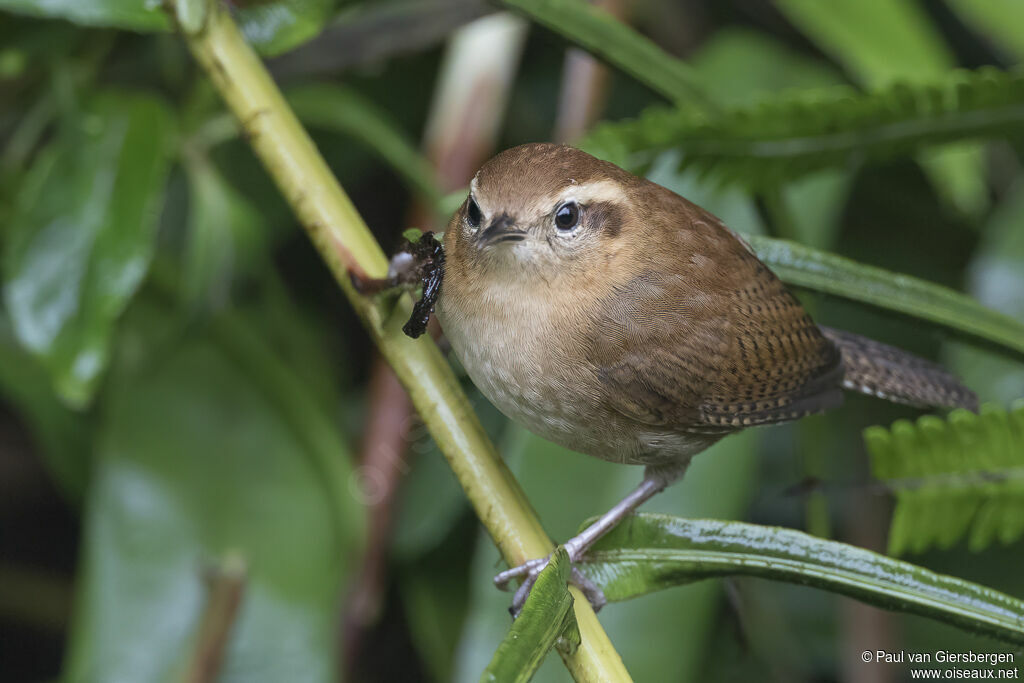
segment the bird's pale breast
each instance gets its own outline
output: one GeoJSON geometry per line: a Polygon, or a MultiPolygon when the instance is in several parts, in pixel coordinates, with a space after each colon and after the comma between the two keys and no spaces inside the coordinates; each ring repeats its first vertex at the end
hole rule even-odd
{"type": "Polygon", "coordinates": [[[567,338],[555,330],[583,332],[587,327],[553,296],[545,300],[520,296],[506,288],[468,293],[459,291],[459,283],[446,281],[436,312],[451,346],[477,388],[503,413],[531,431],[566,448],[614,462],[633,464],[655,464],[686,458],[706,448],[709,443],[700,437],[643,425],[602,405],[595,368],[582,358],[576,345],[584,340],[567,338]]]}

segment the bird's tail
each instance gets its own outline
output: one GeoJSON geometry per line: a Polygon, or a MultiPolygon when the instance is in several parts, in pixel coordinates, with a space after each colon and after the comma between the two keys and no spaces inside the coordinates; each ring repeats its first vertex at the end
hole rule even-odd
{"type": "Polygon", "coordinates": [[[848,332],[822,327],[823,334],[839,348],[845,371],[843,385],[846,389],[917,407],[965,408],[977,412],[978,400],[976,395],[945,369],[897,348],[848,332]]]}

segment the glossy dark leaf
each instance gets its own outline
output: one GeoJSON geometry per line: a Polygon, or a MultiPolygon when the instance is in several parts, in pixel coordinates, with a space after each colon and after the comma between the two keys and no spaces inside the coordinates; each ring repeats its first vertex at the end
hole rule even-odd
{"type": "Polygon", "coordinates": [[[229,554],[242,560],[248,571],[243,600],[229,635],[219,681],[335,681],[338,590],[359,558],[363,509],[349,495],[350,461],[324,406],[317,404],[285,363],[263,345],[255,331],[230,320],[214,323],[208,333],[182,333],[179,323],[146,300],[133,307],[110,381],[99,431],[95,477],[88,496],[78,600],[66,674],[69,680],[138,681],[176,680],[189,665],[205,605],[204,568],[229,554]]]}
{"type": "Polygon", "coordinates": [[[1024,601],[967,581],[944,575],[850,545],[824,540],[795,530],[744,523],[680,518],[654,514],[640,514],[628,519],[599,541],[580,568],[602,587],[608,600],[625,600],[651,592],[705,578],[736,575],[754,576],[811,586],[842,594],[887,609],[921,615],[1013,643],[1024,643],[1024,601]]]}
{"type": "Polygon", "coordinates": [[[47,0],[43,3],[38,0],[0,0],[0,10],[4,10],[42,17],[65,19],[74,23],[92,26],[112,27],[140,31],[166,30],[170,28],[170,22],[158,3],[144,0],[47,0]]]}
{"type": "Polygon", "coordinates": [[[44,363],[59,394],[73,406],[83,406],[89,401],[107,362],[110,341],[116,321],[144,277],[150,261],[168,166],[173,129],[168,107],[155,97],[107,94],[96,98],[81,115],[66,122],[57,139],[37,157],[19,192],[3,261],[4,297],[18,340],[44,363]]]}
{"type": "MultiPolygon", "coordinates": [[[[337,3],[333,0],[287,0],[255,1],[239,0],[233,3],[237,19],[248,40],[264,54],[275,55],[301,44],[316,36],[330,18],[337,3]]],[[[0,9],[35,16],[65,19],[81,25],[118,28],[139,31],[163,31],[171,29],[172,25],[162,3],[148,0],[35,0],[0,0],[0,9]]],[[[206,3],[224,0],[174,0],[183,27],[196,30],[201,26],[205,13],[206,3]]]]}
{"type": "Polygon", "coordinates": [[[0,394],[5,402],[22,420],[31,432],[40,457],[62,493],[74,505],[80,504],[85,493],[91,461],[91,425],[88,417],[70,409],[54,394],[47,373],[40,363],[21,347],[14,337],[12,327],[6,315],[0,315],[0,394]]]}
{"type": "Polygon", "coordinates": [[[272,56],[282,53],[307,41],[318,35],[332,15],[336,0],[277,0],[270,2],[261,1],[251,2],[238,2],[237,19],[247,39],[251,43],[263,54],[272,56]]]}

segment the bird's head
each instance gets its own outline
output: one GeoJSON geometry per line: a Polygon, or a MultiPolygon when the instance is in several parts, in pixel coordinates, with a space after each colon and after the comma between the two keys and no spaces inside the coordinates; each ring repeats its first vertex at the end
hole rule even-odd
{"type": "Polygon", "coordinates": [[[615,244],[629,227],[637,178],[619,168],[572,147],[541,143],[523,145],[504,151],[486,163],[472,179],[469,195],[451,220],[446,233],[446,249],[450,262],[473,274],[509,280],[536,277],[548,282],[578,273],[598,271],[615,251],[615,244]]]}

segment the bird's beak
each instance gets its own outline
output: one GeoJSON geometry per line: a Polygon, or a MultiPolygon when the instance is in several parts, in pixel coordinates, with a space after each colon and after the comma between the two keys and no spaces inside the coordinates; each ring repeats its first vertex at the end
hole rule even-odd
{"type": "Polygon", "coordinates": [[[526,238],[526,232],[515,228],[513,218],[507,214],[504,213],[495,218],[487,228],[478,233],[476,241],[476,245],[478,249],[482,249],[491,245],[503,242],[520,241],[526,238]]]}

